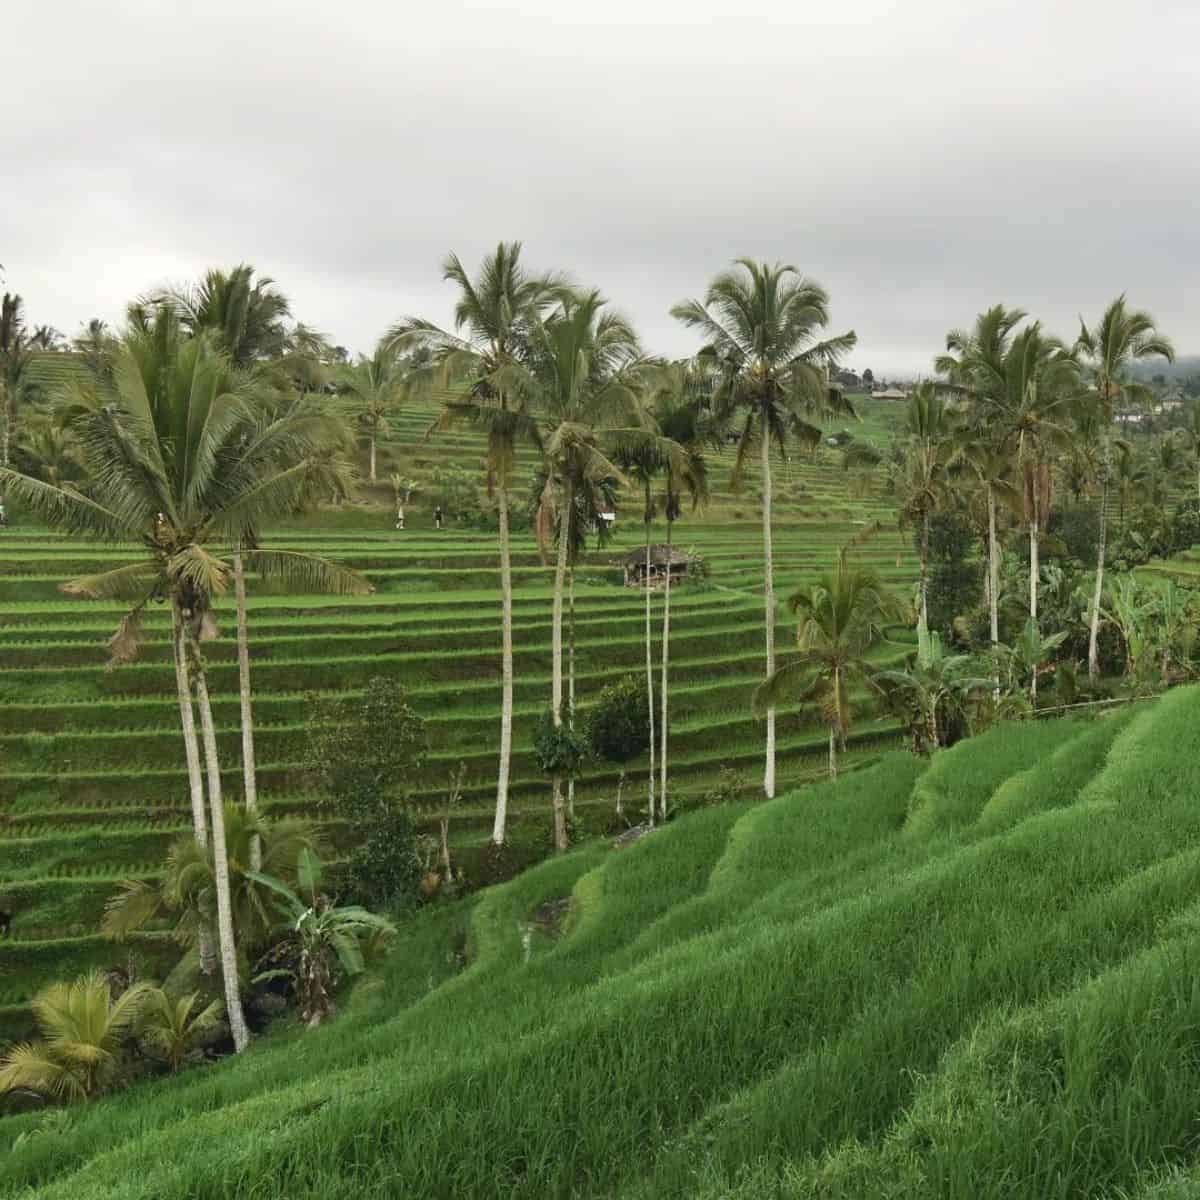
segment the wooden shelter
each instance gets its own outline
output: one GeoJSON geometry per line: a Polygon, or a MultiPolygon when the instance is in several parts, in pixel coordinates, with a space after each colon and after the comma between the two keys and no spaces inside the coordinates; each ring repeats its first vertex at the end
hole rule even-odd
{"type": "MultiPolygon", "coordinates": [[[[663,586],[669,574],[672,584],[687,580],[691,560],[688,554],[674,546],[669,547],[665,544],[652,544],[649,548],[649,583],[651,587],[663,586]]],[[[629,552],[623,557],[624,583],[626,587],[642,587],[646,585],[647,565],[647,548],[643,546],[629,552]]]]}

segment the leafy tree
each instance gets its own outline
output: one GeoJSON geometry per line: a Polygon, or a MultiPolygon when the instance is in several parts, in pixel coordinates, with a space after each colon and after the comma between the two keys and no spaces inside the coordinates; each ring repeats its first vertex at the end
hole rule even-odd
{"type": "Polygon", "coordinates": [[[543,316],[561,297],[564,282],[556,276],[531,274],[520,265],[521,243],[502,243],[483,262],[474,280],[453,253],[443,263],[443,278],[459,288],[452,332],[444,331],[425,319],[407,318],[389,332],[398,348],[429,355],[429,369],[421,371],[422,362],[412,362],[415,383],[428,382],[436,373],[443,383],[462,382],[465,390],[447,403],[435,429],[467,424],[487,433],[485,468],[488,492],[496,498],[500,552],[502,704],[497,789],[492,842],[502,846],[506,835],[513,715],[512,586],[509,493],[517,446],[524,443],[540,449],[540,431],[529,413],[522,366],[531,354],[531,340],[543,316]]]}
{"type": "Polygon", "coordinates": [[[307,765],[324,793],[324,802],[342,816],[354,820],[366,820],[406,791],[413,774],[421,768],[428,744],[423,720],[411,705],[405,688],[395,679],[379,676],[370,679],[361,695],[314,700],[309,709],[307,765]]]}
{"type": "MultiPolygon", "coordinates": [[[[749,453],[757,443],[761,465],[765,590],[766,676],[775,673],[775,605],[771,522],[772,490],[770,448],[773,441],[785,459],[790,437],[812,448],[820,442],[820,431],[810,420],[834,412],[854,412],[830,383],[829,372],[857,342],[853,331],[825,340],[817,336],[829,321],[829,299],[824,289],[789,265],[767,264],[744,258],[712,280],[703,301],[690,300],[674,306],[672,315],[706,339],[700,354],[712,364],[717,377],[714,399],[718,408],[743,419],[733,480],[740,482],[749,453]]],[[[775,792],[775,705],[767,704],[764,793],[769,799],[775,792]]]]}
{"type": "MultiPolygon", "coordinates": [[[[1145,398],[1149,393],[1145,385],[1130,380],[1127,369],[1133,362],[1152,357],[1161,357],[1172,363],[1175,351],[1170,342],[1159,334],[1149,312],[1128,310],[1123,293],[1110,303],[1098,323],[1090,329],[1082,322],[1075,349],[1090,363],[1094,377],[1094,394],[1101,424],[1106,433],[1112,422],[1114,404],[1119,401],[1145,398]]],[[[1104,447],[1099,539],[1097,550],[1095,583],[1091,609],[1088,659],[1089,675],[1094,681],[1099,671],[1098,638],[1107,534],[1106,502],[1108,489],[1110,452],[1105,439],[1104,447]]]]}
{"type": "Polygon", "coordinates": [[[888,594],[874,571],[849,562],[844,548],[835,566],[810,585],[794,592],[787,602],[799,619],[797,630],[797,655],[782,665],[755,692],[754,707],[757,714],[797,693],[802,701],[816,702],[829,733],[829,775],[837,775],[837,744],[845,738],[852,720],[848,686],[854,678],[870,682],[872,676],[866,659],[867,651],[881,638],[885,622],[899,615],[895,599],[888,594]]]}
{"type": "Polygon", "coordinates": [[[646,751],[650,743],[649,721],[650,713],[646,690],[632,674],[602,688],[597,700],[588,713],[585,725],[587,740],[592,754],[598,759],[618,765],[620,769],[616,801],[617,817],[623,816],[622,797],[627,765],[630,761],[646,751]]]}
{"type": "Polygon", "coordinates": [[[61,332],[51,325],[44,324],[36,326],[29,338],[29,343],[32,348],[43,352],[56,353],[62,351],[66,344],[61,332]]]}
{"type": "Polygon", "coordinates": [[[87,1100],[101,1093],[113,1081],[123,1043],[132,1035],[151,990],[147,983],[135,984],[114,1001],[108,980],[98,969],[69,983],[55,983],[42,990],[32,1001],[32,1009],[42,1040],[13,1046],[0,1061],[0,1094],[30,1093],[47,1100],[70,1103],[87,1100]]]}
{"type": "Polygon", "coordinates": [[[867,368],[862,375],[863,384],[870,390],[874,386],[875,379],[873,371],[869,368],[867,368]]]}
{"type": "Polygon", "coordinates": [[[307,851],[301,854],[296,873],[299,894],[277,877],[252,872],[256,882],[273,893],[276,908],[298,945],[299,953],[295,981],[301,1019],[310,1027],[315,1027],[334,1014],[333,996],[339,975],[354,977],[365,970],[363,943],[395,934],[395,925],[389,919],[357,906],[338,906],[321,891],[324,870],[315,854],[307,851]]]}

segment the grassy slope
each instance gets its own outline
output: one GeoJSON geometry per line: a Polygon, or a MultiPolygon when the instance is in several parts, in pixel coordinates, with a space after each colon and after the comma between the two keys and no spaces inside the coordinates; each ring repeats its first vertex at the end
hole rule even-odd
{"type": "MultiPolygon", "coordinates": [[[[1193,1196],[1196,1029],[1200,1020],[1200,818],[1193,802],[1200,779],[1200,690],[1183,688],[1138,711],[1092,724],[1004,727],[943,753],[928,767],[899,753],[836,783],[803,788],[771,803],[698,812],[619,853],[591,845],[458,906],[435,909],[412,924],[380,981],[361,991],[344,1020],[311,1036],[270,1039],[239,1061],[125,1094],[73,1115],[67,1131],[41,1134],[3,1158],[0,1193],[111,1200],[229,1197],[707,1197],[994,1197],[1193,1196]],[[554,942],[531,929],[529,917],[545,899],[573,896],[566,935],[554,942]],[[457,927],[469,927],[471,966],[451,974],[446,948],[457,927]]],[[[0,1121],[0,1147],[33,1121],[0,1121]]]]}

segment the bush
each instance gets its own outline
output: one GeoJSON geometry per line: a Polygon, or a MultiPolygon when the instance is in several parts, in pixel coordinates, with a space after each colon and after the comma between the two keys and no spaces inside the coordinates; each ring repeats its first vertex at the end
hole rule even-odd
{"type": "Polygon", "coordinates": [[[407,810],[395,805],[378,810],[364,841],[353,850],[346,862],[345,878],[350,897],[355,902],[372,909],[394,911],[415,906],[419,895],[418,887],[422,872],[415,828],[407,810]]]}

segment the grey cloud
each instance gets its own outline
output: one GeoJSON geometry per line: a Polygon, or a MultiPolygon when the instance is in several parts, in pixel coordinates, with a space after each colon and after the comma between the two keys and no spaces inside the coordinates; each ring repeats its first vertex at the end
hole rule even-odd
{"type": "Polygon", "coordinates": [[[437,267],[450,248],[470,262],[501,238],[522,237],[531,260],[599,286],[636,321],[652,348],[683,354],[692,344],[666,312],[738,253],[793,261],[830,287],[836,327],[858,329],[860,367],[925,370],[947,330],[996,300],[1022,304],[1064,333],[1123,288],[1187,348],[1198,244],[1191,204],[1200,180],[1192,149],[1200,120],[1200,83],[1191,67],[1200,21],[1191,4],[1157,2],[1133,11],[1110,0],[1032,4],[793,0],[573,3],[400,5],[351,0],[337,6],[213,0],[204,6],[129,0],[108,11],[77,1],[55,5],[55,23],[27,10],[8,27],[0,65],[9,93],[28,100],[0,134],[7,198],[0,219],[0,258],[35,319],[68,328],[96,313],[115,319],[128,296],[164,279],[183,279],[212,264],[249,260],[281,281],[302,317],[359,349],[402,313],[448,318],[450,301],[437,267]]]}

